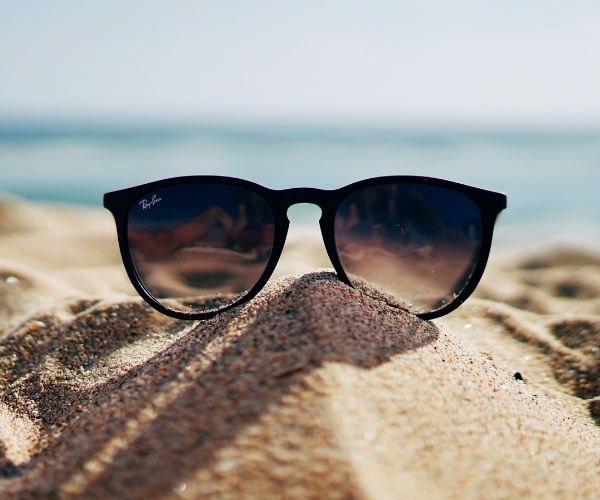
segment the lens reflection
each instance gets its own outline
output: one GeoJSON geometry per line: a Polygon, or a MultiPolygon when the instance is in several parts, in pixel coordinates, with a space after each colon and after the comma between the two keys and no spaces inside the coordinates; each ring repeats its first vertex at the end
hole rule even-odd
{"type": "Polygon", "coordinates": [[[218,309],[239,299],[257,283],[265,269],[271,254],[274,238],[274,220],[271,208],[261,196],[244,187],[216,184],[188,184],[167,187],[148,192],[134,203],[128,215],[128,240],[133,263],[142,282],[152,296],[165,306],[177,311],[204,312],[218,309]]]}
{"type": "Polygon", "coordinates": [[[335,237],[339,258],[346,273],[355,286],[359,286],[364,279],[409,304],[412,312],[432,312],[440,309],[453,301],[465,287],[475,267],[481,246],[482,218],[477,205],[468,197],[459,192],[444,187],[413,184],[388,184],[361,189],[345,199],[338,209],[335,221],[335,237]]]}

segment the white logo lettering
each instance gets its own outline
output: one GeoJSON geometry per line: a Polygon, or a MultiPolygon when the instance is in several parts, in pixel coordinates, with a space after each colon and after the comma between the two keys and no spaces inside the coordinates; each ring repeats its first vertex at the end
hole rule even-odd
{"type": "Polygon", "coordinates": [[[140,204],[144,210],[146,209],[150,209],[151,207],[163,199],[161,198],[157,198],[157,196],[153,195],[151,200],[149,203],[147,199],[145,199],[139,202],[139,206],[140,204]]]}

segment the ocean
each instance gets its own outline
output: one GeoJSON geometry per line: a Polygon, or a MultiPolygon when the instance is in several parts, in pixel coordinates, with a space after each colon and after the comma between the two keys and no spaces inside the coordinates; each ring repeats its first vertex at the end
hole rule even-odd
{"type": "MultiPolygon", "coordinates": [[[[578,239],[594,244],[600,240],[600,130],[534,130],[403,127],[248,126],[236,125],[172,126],[127,126],[60,124],[0,123],[0,191],[33,200],[44,200],[100,206],[104,192],[172,176],[203,174],[227,175],[251,180],[272,188],[301,187],[336,188],[367,177],[405,174],[434,176],[506,193],[509,205],[498,222],[495,237],[501,243],[578,239]]],[[[293,212],[295,223],[315,225],[319,210],[301,207],[293,212]]]]}

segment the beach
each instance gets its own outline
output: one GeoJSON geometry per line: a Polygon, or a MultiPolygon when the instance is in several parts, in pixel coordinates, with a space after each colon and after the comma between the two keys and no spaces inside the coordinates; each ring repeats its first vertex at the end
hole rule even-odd
{"type": "Polygon", "coordinates": [[[423,320],[339,282],[313,229],[293,228],[273,278],[255,299],[207,321],[180,321],[158,314],[137,296],[124,271],[110,214],[98,208],[4,199],[0,206],[0,497],[8,499],[59,498],[117,498],[146,499],[207,498],[424,499],[599,498],[600,487],[600,254],[592,248],[560,244],[505,248],[493,253],[482,281],[473,297],[451,314],[431,322],[423,320]]]}

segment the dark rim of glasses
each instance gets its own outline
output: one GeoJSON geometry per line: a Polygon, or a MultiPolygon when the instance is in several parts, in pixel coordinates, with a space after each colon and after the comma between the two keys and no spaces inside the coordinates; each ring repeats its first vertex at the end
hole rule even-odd
{"type": "Polygon", "coordinates": [[[319,222],[326,250],[340,281],[355,289],[341,265],[335,243],[334,220],[339,206],[348,196],[360,189],[378,185],[406,183],[445,187],[465,195],[476,204],[482,215],[482,234],[479,255],[473,272],[465,287],[452,302],[435,311],[415,314],[420,318],[428,320],[443,316],[458,308],[474,291],[484,272],[491,247],[494,225],[499,214],[507,205],[507,195],[446,180],[420,176],[389,176],[366,179],[334,190],[327,190],[312,188],[295,188],[279,190],[270,189],[250,181],[222,176],[187,176],[161,180],[104,194],[104,206],[113,214],[116,224],[121,255],[127,273],[133,285],[142,298],[154,308],[167,316],[187,320],[208,319],[254,298],[271,277],[283,250],[290,222],[287,216],[288,207],[301,203],[314,204],[321,208],[322,214],[319,222]],[[233,303],[214,311],[202,312],[184,312],[171,309],[157,301],[145,286],[137,273],[130,253],[127,232],[129,210],[139,197],[152,190],[172,186],[196,183],[238,186],[251,190],[263,197],[273,211],[275,230],[271,256],[261,277],[248,292],[233,303]]]}

